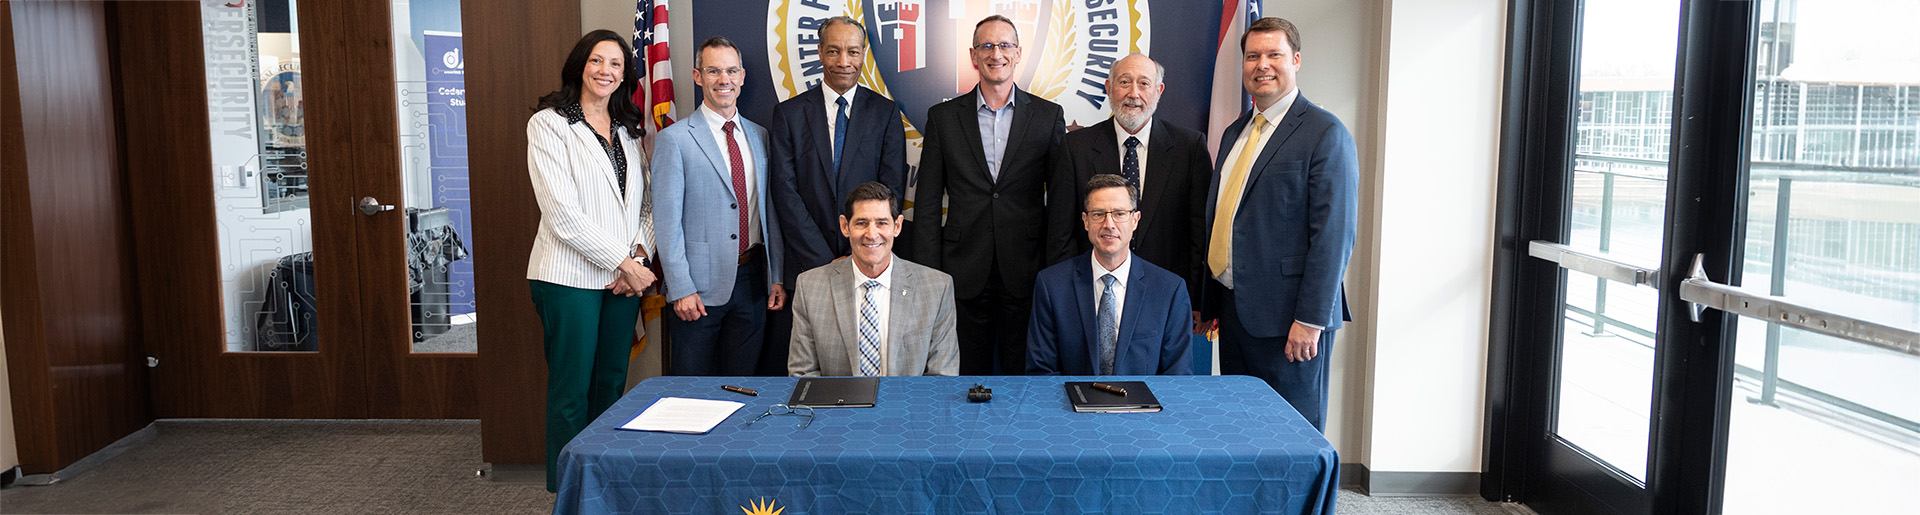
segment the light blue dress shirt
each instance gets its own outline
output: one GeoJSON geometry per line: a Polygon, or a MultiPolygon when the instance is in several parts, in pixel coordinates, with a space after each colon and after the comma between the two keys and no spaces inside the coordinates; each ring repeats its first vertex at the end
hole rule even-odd
{"type": "Polygon", "coordinates": [[[1009,96],[1007,104],[997,110],[993,109],[986,103],[983,92],[976,88],[977,112],[981,141],[990,176],[997,181],[1000,166],[1010,131],[1017,92],[1009,96]]]}

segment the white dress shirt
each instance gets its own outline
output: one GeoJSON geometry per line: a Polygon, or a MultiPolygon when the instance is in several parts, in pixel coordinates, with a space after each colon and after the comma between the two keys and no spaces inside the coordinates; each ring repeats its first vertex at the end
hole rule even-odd
{"type": "Polygon", "coordinates": [[[1139,142],[1135,150],[1139,166],[1139,173],[1137,187],[1142,192],[1146,191],[1148,150],[1153,121],[1150,117],[1142,126],[1138,134],[1129,134],[1117,119],[1114,120],[1117,147],[1119,151],[1118,160],[1122,164],[1120,168],[1124,175],[1126,148],[1126,140],[1130,137],[1138,138],[1139,142]]]}
{"type": "Polygon", "coordinates": [[[737,109],[734,118],[725,118],[703,104],[698,109],[712,127],[714,140],[720,153],[723,166],[730,167],[722,171],[728,174],[726,180],[731,182],[731,173],[726,132],[723,126],[729,122],[735,122],[733,136],[741,153],[746,190],[745,195],[748,218],[748,233],[746,237],[749,246],[763,243],[756,177],[752,150],[745,132],[744,124],[739,122],[737,109]]]}
{"type": "MultiPolygon", "coordinates": [[[[889,349],[888,322],[890,310],[891,263],[899,258],[889,255],[889,266],[876,277],[869,278],[859,271],[859,267],[855,263],[853,278],[853,288],[856,325],[860,319],[859,310],[863,307],[865,292],[864,284],[870,280],[877,280],[881,285],[875,289],[873,296],[878,325],[880,354],[878,360],[881,375],[886,375],[889,368],[887,358],[889,349]]],[[[858,342],[856,342],[852,358],[859,359],[858,342]]],[[[854,369],[857,373],[859,369],[857,361],[854,369]]]]}
{"type": "Polygon", "coordinates": [[[846,111],[850,124],[853,117],[855,95],[860,89],[858,84],[851,88],[843,95],[836,92],[829,86],[822,84],[823,97],[825,102],[826,116],[829,132],[827,140],[831,146],[834,135],[842,129],[837,124],[839,107],[836,103],[836,99],[845,98],[847,106],[846,111]]]}
{"type": "MultiPolygon", "coordinates": [[[[1257,142],[1251,146],[1256,152],[1265,147],[1270,137],[1295,101],[1299,92],[1297,86],[1272,105],[1260,112],[1266,119],[1266,125],[1259,134],[1249,134],[1244,128],[1241,140],[1258,137],[1257,142]]],[[[1239,161],[1242,150],[1249,146],[1236,141],[1236,144],[1223,162],[1223,166],[1232,167],[1239,161]]],[[[1228,266],[1216,277],[1222,285],[1230,289],[1234,287],[1232,280],[1231,256],[1229,256],[1228,266]]],[[[1233,170],[1223,170],[1216,198],[1217,202],[1225,199],[1224,189],[1228,183],[1227,174],[1233,170]]],[[[1251,181],[1242,181],[1242,193],[1239,205],[1244,205],[1249,199],[1245,198],[1244,189],[1251,181]]],[[[1219,213],[1221,205],[1215,204],[1216,216],[1232,216],[1237,213],[1219,213]]],[[[1245,128],[1251,128],[1252,123],[1251,118],[1245,128]]]]}
{"type": "MultiPolygon", "coordinates": [[[[1132,263],[1132,253],[1128,251],[1124,260],[1117,268],[1110,270],[1100,263],[1097,256],[1091,256],[1095,314],[1097,318],[1100,299],[1104,292],[1104,282],[1100,277],[1110,273],[1115,276],[1114,288],[1115,292],[1115,327],[1118,328],[1123,317],[1127,283],[1132,263]]],[[[1095,341],[1098,342],[1098,335],[1095,335],[1095,341]]]]}

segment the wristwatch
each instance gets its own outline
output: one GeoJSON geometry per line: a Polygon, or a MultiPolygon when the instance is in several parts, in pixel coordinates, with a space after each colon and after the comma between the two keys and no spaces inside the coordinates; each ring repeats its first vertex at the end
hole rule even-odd
{"type": "Polygon", "coordinates": [[[641,247],[636,246],[633,252],[631,252],[629,257],[636,260],[642,267],[651,267],[651,261],[647,255],[642,254],[641,247]]]}

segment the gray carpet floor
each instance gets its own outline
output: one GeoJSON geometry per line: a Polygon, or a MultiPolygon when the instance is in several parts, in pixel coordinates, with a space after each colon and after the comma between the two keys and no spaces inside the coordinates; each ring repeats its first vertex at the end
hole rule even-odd
{"type": "MultiPolygon", "coordinates": [[[[16,486],[0,490],[0,513],[538,513],[550,513],[554,498],[537,483],[497,482],[475,474],[481,468],[479,424],[475,421],[164,420],[155,422],[148,437],[133,439],[115,454],[47,486],[16,486]]],[[[1340,514],[1502,515],[1531,513],[1522,508],[1469,497],[1424,498],[1370,497],[1348,490],[1341,492],[1338,504],[1340,514]]]]}

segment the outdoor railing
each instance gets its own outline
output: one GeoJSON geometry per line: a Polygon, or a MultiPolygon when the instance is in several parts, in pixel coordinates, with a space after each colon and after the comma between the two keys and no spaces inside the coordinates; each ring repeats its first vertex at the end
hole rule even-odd
{"type": "MultiPolygon", "coordinates": [[[[1851,270],[1847,263],[1791,252],[1790,228],[1795,184],[1822,183],[1873,184],[1911,188],[1920,196],[1920,169],[1869,170],[1823,165],[1755,162],[1750,165],[1749,182],[1774,181],[1777,186],[1767,260],[1762,263],[1749,254],[1745,267],[1750,271],[1766,270],[1769,295],[1784,296],[1789,260],[1810,261],[1823,284],[1871,281],[1881,297],[1920,300],[1920,270],[1904,278],[1897,272],[1851,270]]],[[[1762,385],[1759,396],[1750,401],[1774,407],[1781,389],[1813,401],[1920,434],[1920,423],[1889,413],[1780,377],[1781,324],[1767,323],[1764,362],[1759,371],[1743,365],[1736,367],[1741,374],[1757,377],[1762,385]]],[[[1666,161],[1578,154],[1573,173],[1599,177],[1600,183],[1597,250],[1604,254],[1613,251],[1619,183],[1623,180],[1650,181],[1664,185],[1666,161]]],[[[1629,340],[1652,349],[1654,331],[1608,314],[1608,281],[1598,277],[1591,311],[1567,303],[1566,310],[1591,318],[1595,335],[1611,329],[1645,338],[1629,340]]],[[[1907,256],[1905,262],[1920,263],[1920,256],[1907,256]]],[[[1906,252],[1920,253],[1920,249],[1910,249],[1906,252]]]]}

